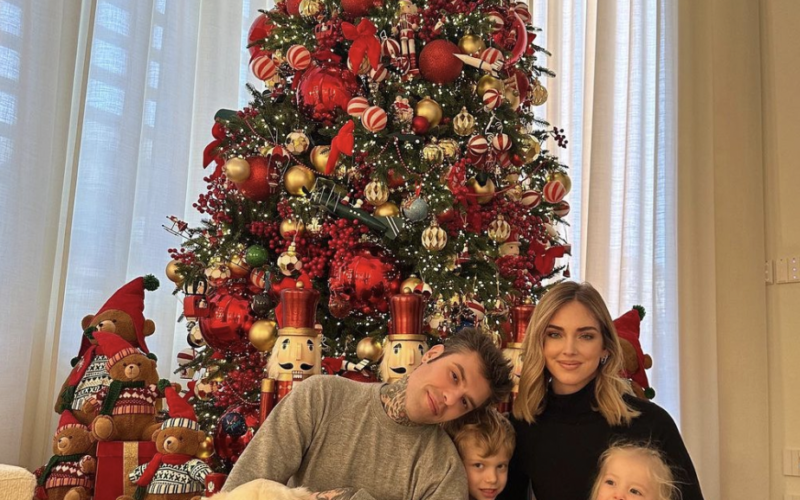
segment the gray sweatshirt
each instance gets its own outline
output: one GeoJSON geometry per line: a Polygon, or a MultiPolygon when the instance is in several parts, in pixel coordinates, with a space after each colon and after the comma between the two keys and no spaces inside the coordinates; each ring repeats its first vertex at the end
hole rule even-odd
{"type": "Polygon", "coordinates": [[[237,461],[223,489],[229,490],[260,477],[295,486],[302,486],[316,492],[351,486],[357,490],[354,500],[464,500],[468,495],[465,471],[455,447],[444,431],[433,425],[402,426],[387,416],[380,400],[380,384],[365,384],[334,376],[312,376],[296,386],[289,395],[278,404],[237,461]]]}

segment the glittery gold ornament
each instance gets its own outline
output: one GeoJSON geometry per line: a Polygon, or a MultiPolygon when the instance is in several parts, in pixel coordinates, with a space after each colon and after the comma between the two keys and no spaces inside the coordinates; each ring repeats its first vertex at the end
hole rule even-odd
{"type": "Polygon", "coordinates": [[[366,359],[373,362],[380,360],[383,355],[383,347],[379,340],[372,337],[366,337],[361,339],[357,345],[356,352],[359,359],[366,359]]]}
{"type": "Polygon", "coordinates": [[[422,116],[428,119],[429,125],[431,127],[436,127],[441,121],[443,114],[443,110],[439,104],[428,96],[425,97],[425,98],[418,102],[415,108],[415,114],[418,116],[422,116]]]}
{"type": "Polygon", "coordinates": [[[567,174],[560,172],[553,172],[548,175],[547,180],[550,181],[556,181],[560,182],[563,186],[565,190],[565,195],[571,191],[572,183],[571,179],[567,174]]]}
{"type": "Polygon", "coordinates": [[[543,105],[547,100],[548,96],[548,92],[546,88],[540,83],[538,79],[535,79],[532,84],[529,94],[531,99],[531,103],[535,106],[543,105]]]}
{"type": "Polygon", "coordinates": [[[376,207],[382,205],[388,201],[389,195],[389,189],[385,183],[376,179],[374,179],[365,186],[364,193],[366,201],[376,207]]]}
{"type": "Polygon", "coordinates": [[[258,320],[253,323],[248,332],[248,339],[253,346],[260,352],[269,352],[276,342],[278,335],[277,329],[278,331],[277,322],[270,320],[258,320]]]}
{"type": "Polygon", "coordinates": [[[227,160],[223,166],[223,172],[230,182],[243,182],[249,178],[251,173],[250,164],[245,159],[239,158],[232,158],[227,160]]]}
{"type": "Polygon", "coordinates": [[[312,18],[316,16],[322,9],[321,3],[317,0],[301,0],[299,7],[299,12],[302,17],[307,18],[312,18]]]}
{"type": "Polygon", "coordinates": [[[391,217],[398,216],[400,213],[399,207],[394,203],[390,202],[386,202],[376,207],[372,215],[378,216],[391,217]]]}
{"type": "Polygon", "coordinates": [[[461,50],[465,54],[473,56],[485,50],[486,46],[482,38],[479,36],[472,34],[467,34],[462,37],[459,41],[458,45],[461,50]]]}
{"type": "Polygon", "coordinates": [[[234,254],[230,259],[228,265],[230,269],[232,278],[243,278],[249,275],[251,268],[246,262],[244,256],[241,254],[234,254]]]}
{"type": "Polygon", "coordinates": [[[466,185],[476,194],[483,195],[477,197],[477,202],[480,204],[486,204],[491,201],[496,190],[496,187],[492,179],[488,179],[484,185],[480,184],[477,179],[473,177],[467,181],[466,185]]]}
{"type": "Polygon", "coordinates": [[[475,117],[468,112],[466,107],[462,107],[462,109],[454,118],[452,122],[454,131],[457,135],[464,136],[471,135],[475,129],[475,117]]]}
{"type": "Polygon", "coordinates": [[[519,145],[520,152],[522,153],[522,158],[525,164],[531,163],[533,161],[537,158],[541,151],[541,146],[538,140],[534,137],[530,135],[522,135],[519,145]]]}
{"type": "Polygon", "coordinates": [[[165,272],[167,278],[178,286],[181,286],[184,280],[184,278],[178,270],[179,261],[173,259],[167,264],[165,272]]]}
{"type": "Polygon", "coordinates": [[[207,436],[204,441],[200,444],[199,448],[195,456],[201,460],[205,460],[209,458],[214,455],[215,451],[213,442],[213,438],[211,436],[207,436]]]}
{"type": "Polygon", "coordinates": [[[481,77],[478,81],[476,89],[478,95],[482,97],[485,92],[490,88],[496,89],[500,94],[504,94],[504,84],[503,80],[499,79],[487,74],[481,77]]]}
{"type": "MultiPolygon", "coordinates": [[[[322,145],[320,146],[315,146],[310,153],[310,161],[315,170],[320,173],[325,173],[328,159],[330,154],[331,148],[329,145],[322,145]]],[[[338,159],[335,165],[339,165],[340,161],[338,159]]]]}
{"type": "Polygon", "coordinates": [[[311,192],[315,184],[315,179],[316,177],[313,171],[301,165],[294,165],[288,169],[284,175],[284,185],[287,192],[292,195],[300,196],[311,192]]]}
{"type": "Polygon", "coordinates": [[[424,146],[422,150],[422,158],[427,162],[435,166],[440,165],[443,161],[444,157],[444,153],[437,143],[431,143],[424,146]]]}
{"type": "Polygon", "coordinates": [[[442,250],[447,245],[447,232],[439,226],[434,220],[430,226],[423,231],[421,237],[423,246],[428,250],[434,252],[442,250]]]}
{"type": "Polygon", "coordinates": [[[401,293],[410,293],[414,291],[415,287],[419,284],[424,283],[419,277],[412,275],[404,280],[401,284],[400,289],[401,293]],[[405,291],[408,290],[408,292],[405,291]]]}
{"type": "Polygon", "coordinates": [[[282,238],[286,240],[290,240],[297,236],[301,235],[305,230],[305,225],[301,218],[290,217],[282,221],[279,227],[279,232],[282,238]]]}
{"type": "Polygon", "coordinates": [[[510,87],[506,87],[504,91],[504,96],[509,105],[512,110],[517,110],[521,104],[521,100],[519,91],[510,87]]]}
{"type": "Polygon", "coordinates": [[[295,131],[288,134],[286,140],[286,148],[291,154],[298,155],[304,153],[308,148],[310,144],[308,136],[303,131],[295,131]]]}
{"type": "Polygon", "coordinates": [[[498,215],[496,219],[490,223],[487,232],[490,238],[494,241],[501,243],[505,242],[509,237],[511,232],[511,228],[502,215],[498,215]]]}
{"type": "Polygon", "coordinates": [[[458,158],[460,151],[460,147],[458,142],[454,139],[443,139],[438,142],[438,145],[441,149],[443,153],[445,159],[450,161],[454,161],[458,158]]]}

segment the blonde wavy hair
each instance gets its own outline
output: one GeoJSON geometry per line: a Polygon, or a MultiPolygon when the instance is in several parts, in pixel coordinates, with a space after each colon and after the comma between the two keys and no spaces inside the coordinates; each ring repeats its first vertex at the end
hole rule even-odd
{"type": "Polygon", "coordinates": [[[519,394],[514,403],[513,413],[516,418],[534,424],[536,416],[544,411],[548,386],[551,376],[547,369],[543,352],[546,330],[556,312],[567,303],[577,301],[587,308],[599,323],[604,347],[609,354],[605,363],[599,366],[595,386],[596,410],[600,412],[609,424],[613,426],[624,424],[629,425],[633,418],[639,416],[639,412],[629,407],[623,399],[623,395],[631,393],[630,385],[619,376],[623,366],[621,345],[613,321],[600,294],[589,283],[561,282],[548,291],[537,305],[532,318],[526,329],[526,335],[523,345],[523,363],[519,385],[519,394]]]}
{"type": "Polygon", "coordinates": [[[592,489],[591,500],[596,500],[603,483],[607,465],[610,459],[621,454],[633,455],[642,462],[646,462],[650,476],[656,485],[656,500],[679,500],[681,495],[672,470],[666,462],[661,452],[649,445],[623,442],[619,442],[611,445],[600,457],[598,465],[599,472],[592,489]]]}

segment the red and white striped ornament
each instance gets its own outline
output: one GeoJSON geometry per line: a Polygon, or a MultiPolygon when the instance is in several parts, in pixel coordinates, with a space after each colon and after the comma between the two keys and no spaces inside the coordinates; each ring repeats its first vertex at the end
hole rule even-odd
{"type": "Polygon", "coordinates": [[[361,117],[363,114],[370,106],[368,100],[364,97],[358,96],[353,98],[348,102],[347,107],[347,112],[350,116],[357,117],[361,117]]]}
{"type": "Polygon", "coordinates": [[[562,218],[568,215],[570,211],[570,206],[568,202],[563,200],[554,207],[553,212],[555,215],[562,218]]]}
{"type": "Polygon", "coordinates": [[[504,56],[502,52],[495,48],[491,47],[484,50],[480,55],[480,59],[488,64],[493,64],[498,61],[502,63],[504,60],[504,56]]]}
{"type": "Polygon", "coordinates": [[[488,88],[485,92],[482,97],[484,105],[488,110],[492,110],[498,107],[502,104],[504,96],[498,90],[493,88],[488,88]]]}
{"type": "Polygon", "coordinates": [[[279,163],[286,163],[290,159],[290,155],[284,147],[280,145],[276,145],[266,156],[274,158],[275,161],[279,163]]]}
{"type": "Polygon", "coordinates": [[[370,70],[369,74],[369,78],[374,82],[379,83],[385,80],[388,76],[388,70],[383,64],[379,64],[377,68],[370,70]]]}
{"type": "Polygon", "coordinates": [[[508,151],[511,147],[511,140],[509,136],[504,133],[494,135],[491,143],[493,148],[498,151],[508,151]]]}
{"type": "Polygon", "coordinates": [[[485,316],[485,306],[481,302],[476,299],[472,298],[468,298],[465,302],[465,306],[474,314],[476,322],[482,321],[485,316]]]}
{"type": "Polygon", "coordinates": [[[266,284],[268,276],[265,270],[261,268],[254,268],[250,273],[249,280],[251,285],[259,289],[263,290],[266,288],[266,284]]]}
{"type": "Polygon", "coordinates": [[[392,38],[384,38],[381,43],[381,49],[382,57],[394,58],[401,54],[401,48],[400,43],[396,40],[392,38]]]}
{"type": "Polygon", "coordinates": [[[387,124],[387,114],[383,109],[377,106],[371,106],[365,110],[361,118],[363,126],[368,130],[372,132],[378,132],[384,129],[387,124]]]}
{"type": "Polygon", "coordinates": [[[477,135],[470,138],[467,143],[467,150],[471,153],[475,155],[480,156],[486,154],[489,146],[487,141],[485,137],[481,135],[477,135]]]}
{"type": "Polygon", "coordinates": [[[505,22],[502,15],[497,12],[490,12],[487,16],[492,23],[493,26],[492,31],[493,34],[499,32],[504,26],[505,22]]]}
{"type": "Polygon", "coordinates": [[[521,19],[523,23],[529,23],[532,17],[529,9],[527,3],[523,2],[517,2],[513,8],[514,13],[521,19]]]}
{"type": "Polygon", "coordinates": [[[534,208],[538,206],[541,202],[542,197],[541,193],[533,190],[530,190],[523,192],[521,197],[520,202],[523,206],[534,208]]]}
{"type": "Polygon", "coordinates": [[[180,378],[185,379],[192,379],[196,371],[196,367],[185,367],[195,359],[195,350],[191,348],[187,348],[180,351],[177,356],[177,362],[180,369],[180,378]]]}
{"type": "Polygon", "coordinates": [[[260,80],[265,81],[270,79],[277,73],[277,65],[269,55],[262,55],[253,59],[251,63],[251,69],[254,75],[260,80]]]}
{"type": "Polygon", "coordinates": [[[497,155],[497,163],[501,166],[499,167],[505,168],[511,165],[511,159],[510,154],[508,151],[504,151],[497,155]]]}
{"type": "Polygon", "coordinates": [[[296,44],[289,48],[287,52],[286,59],[289,65],[292,69],[300,71],[309,67],[311,63],[311,53],[306,47],[296,44]]]}
{"type": "Polygon", "coordinates": [[[554,204],[558,203],[563,200],[563,199],[567,193],[565,187],[561,182],[557,181],[549,181],[545,186],[543,190],[543,195],[544,199],[547,203],[554,204]]]}

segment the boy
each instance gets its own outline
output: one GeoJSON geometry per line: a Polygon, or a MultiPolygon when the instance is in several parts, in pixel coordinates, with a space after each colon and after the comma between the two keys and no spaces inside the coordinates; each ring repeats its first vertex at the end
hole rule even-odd
{"type": "Polygon", "coordinates": [[[508,465],[515,447],[515,433],[510,421],[492,407],[486,407],[472,412],[457,420],[443,425],[445,429],[454,441],[467,473],[469,500],[494,500],[506,486],[508,472],[508,465]]]}

